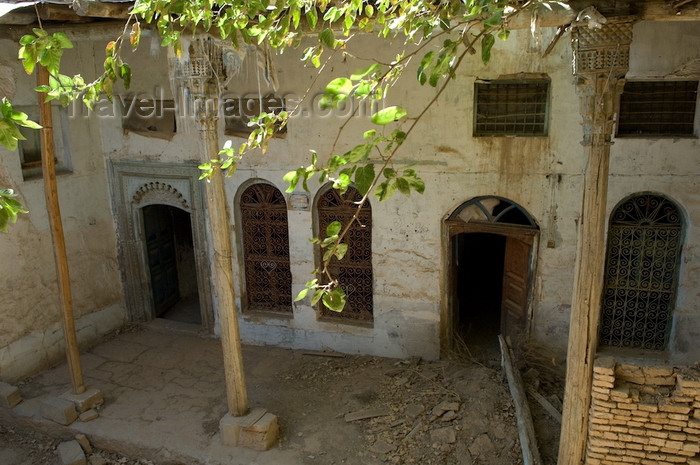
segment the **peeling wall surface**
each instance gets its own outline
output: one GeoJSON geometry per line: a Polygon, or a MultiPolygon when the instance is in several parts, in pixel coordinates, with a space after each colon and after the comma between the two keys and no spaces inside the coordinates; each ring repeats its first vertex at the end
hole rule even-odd
{"type": "MultiPolygon", "coordinates": [[[[555,34],[555,29],[543,29],[539,44],[524,30],[513,31],[508,41],[495,44],[490,64],[484,65],[478,55],[468,57],[452,83],[425,114],[393,161],[398,169],[410,164],[426,182],[425,194],[397,195],[384,203],[371,198],[374,317],[372,324],[354,324],[320,318],[308,298],[294,303],[292,315],[248,313],[238,298],[243,342],[398,357],[417,356],[433,359],[440,357],[442,328],[446,325],[444,307],[448,290],[443,222],[458,206],[478,196],[499,196],[520,205],[534,220],[539,230],[528,320],[529,339],[563,355],[566,349],[584,165],[579,99],[571,69],[572,51],[566,34],[545,58],[540,56],[555,34]],[[548,135],[536,137],[473,137],[475,81],[523,74],[549,78],[548,135]]],[[[72,173],[58,176],[77,318],[118,307],[124,319],[127,313],[118,267],[119,235],[115,232],[116,186],[109,184],[105,163],[123,161],[189,165],[202,161],[194,119],[178,115],[176,133],[169,138],[149,137],[122,129],[123,95],[146,99],[173,99],[167,52],[158,47],[159,38],[144,37],[139,51],[124,54],[134,73],[130,91],[119,90],[114,103],[101,102],[89,116],[85,109],[70,108],[69,126],[72,173]]],[[[698,250],[699,237],[694,225],[700,218],[699,145],[696,137],[680,138],[617,138],[612,145],[608,211],[633,192],[654,192],[674,200],[686,214],[682,260],[669,355],[697,359],[700,330],[698,250]]],[[[270,182],[284,193],[283,174],[310,163],[309,148],[317,151],[320,158],[344,152],[361,141],[362,132],[373,127],[365,110],[350,119],[336,147],[332,147],[338,128],[348,120],[348,111],[322,111],[316,106],[323,87],[332,78],[350,74],[358,65],[331,59],[322,78],[314,82],[316,71],[299,64],[299,51],[289,50],[275,58],[279,95],[297,101],[312,86],[301,112],[290,121],[286,135],[272,140],[266,153],[248,153],[226,185],[234,237],[235,294],[242,296],[245,289],[238,194],[254,180],[270,182]]],[[[43,334],[59,321],[51,245],[40,180],[23,181],[18,154],[0,148],[0,179],[18,192],[31,214],[23,217],[0,242],[2,296],[7,296],[0,311],[0,348],[8,348],[38,331],[43,334]]],[[[629,72],[635,79],[669,77],[700,57],[700,29],[697,22],[654,22],[635,25],[629,72]]],[[[313,206],[321,187],[314,179],[307,194],[311,208],[288,207],[289,249],[293,299],[316,268],[314,246],[309,241],[318,228],[313,206]]],[[[83,30],[70,35],[77,47],[64,53],[68,71],[90,76],[100,68],[105,39],[83,30]]],[[[8,40],[0,39],[0,85],[6,76],[17,75],[16,89],[8,85],[17,104],[33,102],[33,78],[25,77],[15,57],[16,46],[8,40]]],[[[404,82],[397,85],[384,105],[402,104],[412,119],[436,94],[434,87],[419,87],[410,68],[404,82]]],[[[238,74],[222,84],[225,95],[236,97],[271,93],[254,60],[243,60],[238,74]]],[[[367,35],[350,43],[349,53],[392,61],[393,49],[367,35]]],[[[219,119],[219,143],[231,140],[236,147],[244,139],[224,135],[224,121],[219,119]]],[[[0,357],[0,379],[9,362],[0,357]]]]}

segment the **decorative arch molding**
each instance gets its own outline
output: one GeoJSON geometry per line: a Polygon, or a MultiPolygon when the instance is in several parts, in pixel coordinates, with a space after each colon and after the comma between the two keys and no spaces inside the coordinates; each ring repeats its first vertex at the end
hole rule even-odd
{"type": "Polygon", "coordinates": [[[132,203],[143,206],[157,204],[169,205],[189,211],[190,209],[187,199],[179,190],[168,183],[153,181],[144,184],[136,191],[132,197],[132,203]]]}
{"type": "Polygon", "coordinates": [[[107,165],[110,195],[117,236],[117,250],[128,318],[132,322],[148,321],[155,316],[145,242],[142,209],[149,205],[167,205],[186,211],[190,216],[199,299],[203,327],[212,333],[215,323],[211,279],[211,253],[207,238],[203,181],[199,180],[200,171],[195,163],[165,163],[131,160],[108,160],[107,165]]]}
{"type": "Polygon", "coordinates": [[[471,222],[480,223],[506,225],[516,225],[520,227],[526,227],[539,229],[537,223],[527,210],[518,204],[506,198],[497,196],[478,196],[460,205],[449,215],[448,220],[460,220],[467,223],[471,222]]]}

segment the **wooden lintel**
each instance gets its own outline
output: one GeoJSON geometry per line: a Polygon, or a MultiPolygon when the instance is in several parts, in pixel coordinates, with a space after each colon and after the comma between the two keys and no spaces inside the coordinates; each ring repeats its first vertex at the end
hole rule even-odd
{"type": "Polygon", "coordinates": [[[84,17],[111,18],[114,19],[124,19],[128,17],[129,11],[133,4],[132,2],[121,2],[117,3],[113,2],[103,2],[95,0],[73,0],[73,7],[77,15],[84,17]]]}

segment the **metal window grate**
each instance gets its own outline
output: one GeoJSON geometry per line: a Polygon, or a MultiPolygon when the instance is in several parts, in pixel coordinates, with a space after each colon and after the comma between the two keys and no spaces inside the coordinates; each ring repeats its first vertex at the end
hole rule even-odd
{"type": "Polygon", "coordinates": [[[292,313],[291,278],[289,252],[288,223],[286,203],[283,194],[274,186],[263,183],[257,183],[247,188],[243,193],[240,200],[242,220],[247,310],[292,313]]]}
{"type": "MultiPolygon", "coordinates": [[[[341,318],[358,321],[373,321],[373,292],[371,208],[368,201],[363,207],[359,215],[359,221],[354,223],[344,241],[348,244],[348,252],[342,260],[333,258],[329,266],[331,273],[339,282],[346,294],[346,306],[342,312],[332,312],[321,305],[321,314],[325,317],[341,318]]],[[[345,225],[352,217],[356,210],[356,203],[362,197],[356,189],[349,187],[346,193],[341,196],[337,190],[331,188],[325,191],[318,201],[319,237],[323,239],[328,225],[334,221],[339,221],[345,225]]]]}
{"type": "Polygon", "coordinates": [[[698,81],[636,81],[625,83],[624,89],[620,99],[619,120],[617,132],[618,136],[633,135],[658,136],[692,136],[694,132],[694,125],[698,85],[698,81]]]}
{"type": "Polygon", "coordinates": [[[474,136],[504,136],[508,135],[523,136],[539,136],[547,134],[547,116],[549,81],[545,80],[527,82],[475,82],[475,101],[474,136]]]}
{"type": "Polygon", "coordinates": [[[612,215],[609,229],[602,308],[600,344],[605,346],[657,350],[665,350],[668,344],[677,285],[682,234],[681,216],[677,207],[665,198],[656,195],[642,194],[629,199],[615,209],[612,215]]]}
{"type": "MultiPolygon", "coordinates": [[[[243,97],[239,98],[232,98],[224,100],[223,110],[225,125],[225,135],[246,137],[251,133],[254,128],[247,125],[253,117],[257,117],[261,112],[260,107],[260,98],[254,98],[243,97]]],[[[285,110],[285,103],[284,98],[271,94],[263,96],[263,111],[267,113],[279,113],[285,110]]],[[[287,125],[276,131],[276,136],[281,136],[287,132],[287,125]]]]}

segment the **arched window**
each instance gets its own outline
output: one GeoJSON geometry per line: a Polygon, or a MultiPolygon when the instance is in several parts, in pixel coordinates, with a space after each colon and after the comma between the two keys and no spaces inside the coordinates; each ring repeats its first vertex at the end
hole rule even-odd
{"type": "Polygon", "coordinates": [[[274,186],[264,183],[256,183],[245,189],[241,195],[240,203],[242,222],[244,262],[245,266],[246,310],[253,311],[292,312],[292,306],[287,209],[283,194],[274,186]]]}
{"type": "MultiPolygon", "coordinates": [[[[321,314],[325,316],[364,321],[373,321],[373,285],[372,262],[372,220],[370,203],[366,202],[361,210],[358,221],[353,224],[344,240],[348,245],[348,251],[342,260],[332,259],[330,266],[331,273],[339,282],[346,294],[346,306],[342,312],[332,312],[321,305],[321,314]]],[[[362,197],[356,189],[349,187],[344,195],[340,195],[337,190],[329,188],[322,193],[317,202],[319,238],[323,239],[328,225],[334,221],[339,221],[346,226],[356,211],[356,204],[362,197]]]]}
{"type": "Polygon", "coordinates": [[[668,344],[677,287],[683,227],[681,213],[675,204],[662,196],[644,193],[632,196],[621,203],[613,210],[609,227],[601,321],[600,344],[604,346],[658,350],[665,350],[668,344]]]}
{"type": "Polygon", "coordinates": [[[537,224],[527,211],[522,207],[516,203],[504,198],[495,196],[480,196],[472,199],[459,206],[450,216],[449,220],[461,220],[465,222],[474,222],[498,224],[508,224],[528,227],[537,228],[537,224]]]}

